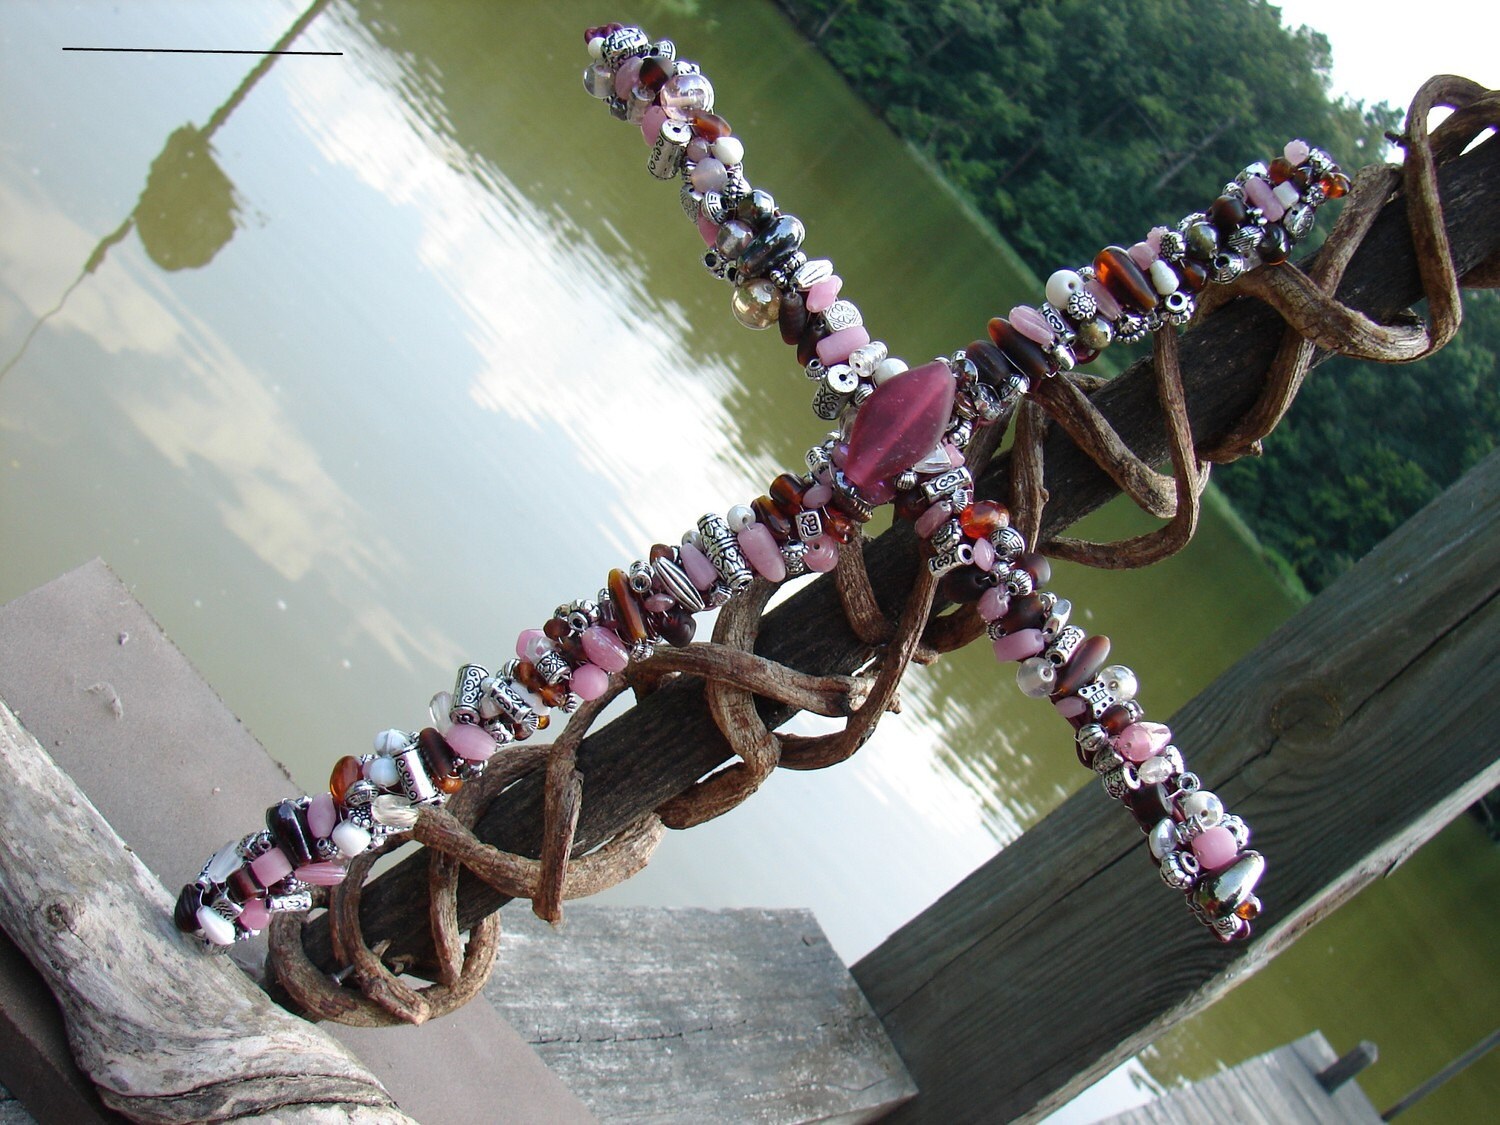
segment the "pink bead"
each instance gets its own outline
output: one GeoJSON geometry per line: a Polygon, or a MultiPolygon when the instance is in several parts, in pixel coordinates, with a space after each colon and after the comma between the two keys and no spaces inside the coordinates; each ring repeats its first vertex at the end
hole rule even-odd
{"type": "Polygon", "coordinates": [[[984,572],[990,572],[994,567],[997,557],[997,552],[992,542],[987,538],[982,538],[975,541],[973,545],[973,551],[974,565],[984,572]]]}
{"type": "Polygon", "coordinates": [[[307,811],[307,821],[309,830],[316,839],[323,839],[329,836],[338,822],[337,808],[332,796],[325,792],[312,798],[307,811]]]}
{"type": "Polygon", "coordinates": [[[582,663],[575,669],[569,681],[569,689],[586,701],[591,701],[603,695],[608,688],[608,674],[598,667],[589,663],[582,663]]]}
{"type": "Polygon", "coordinates": [[[802,497],[802,504],[805,510],[817,510],[828,504],[833,499],[833,490],[831,486],[825,483],[819,483],[809,488],[802,497]]]}
{"type": "Polygon", "coordinates": [[[1088,703],[1076,696],[1065,696],[1054,703],[1055,708],[1060,716],[1065,719],[1070,720],[1081,717],[1088,709],[1088,703]]]}
{"type": "Polygon", "coordinates": [[[1193,839],[1191,846],[1194,853],[1203,869],[1210,873],[1219,871],[1233,863],[1238,853],[1236,842],[1233,834],[1225,827],[1217,826],[1206,830],[1193,839]]]}
{"type": "Polygon", "coordinates": [[[664,110],[659,105],[653,105],[645,111],[641,126],[644,139],[648,146],[654,146],[658,139],[662,126],[668,118],[664,110]]]}
{"type": "Polygon", "coordinates": [[[614,83],[615,92],[618,97],[628,101],[632,92],[639,81],[643,58],[632,58],[621,64],[615,74],[614,83]]]}
{"type": "Polygon", "coordinates": [[[1029,306],[1017,305],[1010,310],[1008,318],[1013,328],[1027,338],[1043,347],[1050,347],[1055,339],[1053,331],[1039,311],[1029,306]]]}
{"type": "Polygon", "coordinates": [[[763,524],[755,523],[736,533],[738,542],[750,566],[762,577],[774,583],[780,583],[786,576],[785,562],[769,529],[763,524]]]}
{"type": "Polygon", "coordinates": [[[717,239],[719,228],[707,215],[701,215],[697,222],[697,227],[701,236],[706,244],[710,246],[715,245],[717,239]]]}
{"type": "Polygon", "coordinates": [[[727,170],[722,162],[712,157],[707,157],[697,163],[690,174],[691,183],[698,192],[721,192],[727,183],[727,170]]]}
{"type": "Polygon", "coordinates": [[[593,625],[584,630],[581,636],[582,648],[589,661],[597,665],[607,672],[614,673],[624,671],[629,662],[629,650],[615,633],[600,625],[593,625]]]}
{"type": "Polygon", "coordinates": [[[1160,245],[1162,237],[1169,232],[1165,226],[1155,226],[1149,231],[1145,241],[1155,255],[1160,257],[1160,245]]]}
{"type": "Polygon", "coordinates": [[[845,362],[854,350],[870,342],[869,331],[862,325],[855,325],[835,332],[819,341],[816,346],[818,358],[826,367],[845,362]]]}
{"type": "Polygon", "coordinates": [[[1166,725],[1158,722],[1142,721],[1127,726],[1114,741],[1114,745],[1122,757],[1133,763],[1139,763],[1166,747],[1171,737],[1171,731],[1166,725]]]}
{"type": "Polygon", "coordinates": [[[704,553],[691,543],[683,543],[680,549],[683,566],[690,580],[700,592],[706,592],[712,589],[718,580],[718,572],[704,553]]]}
{"type": "Polygon", "coordinates": [[[497,748],[493,736],[476,725],[465,723],[457,723],[444,733],[444,740],[455,754],[466,761],[483,762],[493,755],[497,748]]]}
{"type": "Polygon", "coordinates": [[[993,646],[996,659],[1002,662],[1018,661],[1032,657],[1041,653],[1045,647],[1045,639],[1040,629],[1025,629],[996,638],[993,646]]]}
{"type": "Polygon", "coordinates": [[[949,421],[956,385],[946,362],[934,361],[908,371],[878,386],[858,411],[850,434],[849,449],[843,468],[849,480],[861,488],[892,477],[910,468],[934,449],[949,421]]]}
{"type": "Polygon", "coordinates": [[[942,447],[948,458],[950,467],[962,467],[966,462],[965,456],[953,442],[944,440],[942,447]]]}
{"type": "Polygon", "coordinates": [[[838,545],[830,536],[821,535],[808,543],[808,550],[803,560],[810,570],[820,573],[832,571],[838,564],[838,545]]]}
{"type": "Polygon", "coordinates": [[[1129,249],[1128,253],[1133,262],[1143,270],[1148,270],[1151,264],[1159,258],[1158,250],[1145,241],[1134,243],[1129,249]]]}
{"type": "Polygon", "coordinates": [[[279,847],[274,847],[250,862],[251,873],[262,886],[267,887],[279,882],[292,871],[292,864],[279,847]]]}
{"type": "Polygon", "coordinates": [[[920,538],[927,539],[952,518],[950,506],[943,501],[929,506],[917,519],[914,524],[914,530],[920,538]]]}
{"type": "Polygon", "coordinates": [[[265,901],[257,898],[246,901],[242,906],[242,910],[237,920],[240,925],[249,930],[262,930],[269,924],[271,916],[265,901]]]}
{"type": "Polygon", "coordinates": [[[534,628],[523,630],[518,636],[515,648],[516,654],[520,659],[534,662],[541,654],[551,650],[553,646],[542,630],[534,628]]]}
{"type": "Polygon", "coordinates": [[[993,587],[986,590],[979,599],[978,608],[981,618],[987,622],[992,622],[1004,616],[1008,609],[1008,597],[1000,587],[993,587]]]}
{"type": "Polygon", "coordinates": [[[643,604],[648,612],[663,613],[672,609],[677,603],[671,595],[660,593],[653,593],[643,598],[643,604]]]}
{"type": "Polygon", "coordinates": [[[1285,207],[1276,196],[1273,188],[1265,179],[1253,176],[1248,179],[1244,185],[1245,197],[1251,205],[1261,210],[1267,220],[1272,222],[1280,220],[1285,213],[1285,207]]]}
{"type": "Polygon", "coordinates": [[[1296,139],[1287,143],[1284,147],[1284,156],[1294,167],[1299,166],[1307,160],[1310,154],[1310,148],[1304,140],[1296,139]]]}
{"type": "Polygon", "coordinates": [[[1094,297],[1100,314],[1111,321],[1120,317],[1123,311],[1118,301],[1098,279],[1094,278],[1086,282],[1085,287],[1087,293],[1094,297]]]}
{"type": "Polygon", "coordinates": [[[834,274],[808,288],[804,301],[809,313],[820,313],[826,311],[837,298],[842,286],[842,278],[838,275],[834,274]]]}
{"type": "Polygon", "coordinates": [[[317,886],[334,886],[343,882],[347,871],[343,865],[331,862],[319,862],[301,866],[296,869],[295,876],[302,881],[317,886]]]}

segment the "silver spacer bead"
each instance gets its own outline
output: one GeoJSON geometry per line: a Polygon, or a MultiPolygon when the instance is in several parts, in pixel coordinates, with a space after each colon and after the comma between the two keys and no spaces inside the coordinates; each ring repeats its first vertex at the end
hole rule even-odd
{"type": "Polygon", "coordinates": [[[1258,225],[1246,225],[1237,228],[1230,237],[1228,241],[1230,246],[1244,257],[1260,245],[1264,238],[1264,231],[1258,225]]]}
{"type": "Polygon", "coordinates": [[[1169,262],[1175,262],[1181,260],[1186,254],[1186,239],[1180,230],[1168,230],[1162,235],[1159,246],[1160,257],[1169,262]]]}
{"type": "Polygon", "coordinates": [[[1163,857],[1159,868],[1163,881],[1169,886],[1177,890],[1186,891],[1192,888],[1196,880],[1200,867],[1196,857],[1191,851],[1173,851],[1163,857]]]}
{"type": "Polygon", "coordinates": [[[990,537],[999,557],[1003,560],[1010,561],[1026,551],[1026,543],[1024,538],[1018,530],[1013,527],[1007,526],[996,530],[990,537]]]}
{"type": "Polygon", "coordinates": [[[1162,305],[1165,321],[1175,326],[1182,326],[1189,322],[1195,313],[1196,307],[1193,297],[1181,289],[1165,297],[1162,305]]]}
{"type": "Polygon", "coordinates": [[[1315,212],[1313,207],[1304,202],[1299,202],[1288,208],[1281,220],[1283,226],[1289,236],[1295,241],[1300,241],[1310,232],[1315,222],[1315,212]]]}
{"type": "Polygon", "coordinates": [[[937,554],[945,553],[955,548],[964,539],[961,527],[957,520],[948,520],[928,539],[937,554]]]}
{"type": "Polygon", "coordinates": [[[1239,254],[1222,251],[1214,255],[1210,265],[1210,276],[1213,281],[1222,284],[1230,283],[1239,277],[1244,271],[1246,267],[1245,259],[1239,254]]]}
{"type": "Polygon", "coordinates": [[[1107,795],[1112,799],[1122,799],[1126,793],[1139,789],[1140,783],[1132,767],[1128,764],[1124,764],[1102,776],[1103,785],[1107,795]]]}
{"type": "Polygon", "coordinates": [[[1033,592],[1034,586],[1034,581],[1029,571],[1019,568],[1010,571],[1004,580],[1004,586],[1009,597],[1019,597],[1033,592]]]}
{"type": "Polygon", "coordinates": [[[1069,296],[1066,308],[1067,314],[1077,323],[1085,323],[1093,319],[1097,314],[1098,308],[1096,299],[1090,294],[1081,290],[1069,296]]]}
{"type": "Polygon", "coordinates": [[[1124,343],[1134,343],[1146,338],[1150,333],[1150,327],[1147,320],[1131,312],[1126,312],[1113,326],[1116,339],[1124,343]]]}

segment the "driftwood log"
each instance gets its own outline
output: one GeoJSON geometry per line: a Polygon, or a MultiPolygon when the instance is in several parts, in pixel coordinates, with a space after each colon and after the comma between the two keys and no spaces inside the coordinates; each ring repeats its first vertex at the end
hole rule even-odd
{"type": "MultiPolygon", "coordinates": [[[[686,677],[664,687],[582,743],[576,757],[585,795],[575,841],[575,855],[596,845],[728,761],[730,753],[705,704],[701,681],[686,677]]],[[[1230,303],[1181,339],[1180,359],[1192,428],[1209,445],[1251,410],[1282,337],[1282,322],[1267,306],[1243,298],[1230,303]]],[[[852,634],[831,580],[817,579],[764,619],[756,652],[816,675],[848,674],[868,660],[874,650],[852,634]]],[[[1337,296],[1383,324],[1409,317],[1409,306],[1424,296],[1403,197],[1397,195],[1386,205],[1349,266],[1337,296]]],[[[1445,222],[1460,278],[1475,269],[1488,275],[1500,259],[1500,145],[1491,141],[1443,166],[1439,173],[1445,222]]],[[[417,855],[373,881],[362,898],[361,917],[370,944],[389,941],[387,960],[418,973],[433,962],[426,896],[427,858],[417,855]]],[[[1077,522],[1117,494],[1116,485],[1055,429],[1045,448],[1045,486],[1050,496],[1041,533],[1049,537],[1077,522]]],[[[1160,465],[1169,453],[1149,361],[1141,361],[1092,397],[1097,407],[1144,462],[1160,465]]],[[[503,793],[474,827],[479,838],[509,851],[538,855],[543,819],[543,783],[535,776],[503,793]]],[[[900,523],[865,546],[866,566],[878,598],[893,621],[914,582],[919,561],[912,530],[900,523]]],[[[506,897],[465,872],[459,886],[459,922],[467,927],[504,904],[506,897]]],[[[325,920],[310,922],[303,939],[311,960],[326,972],[338,969],[325,920]]],[[[999,456],[978,481],[977,495],[1005,497],[1010,491],[1007,459],[999,456]]],[[[761,700],[760,713],[771,725],[785,720],[787,710],[761,700]]]]}
{"type": "Polygon", "coordinates": [[[4,703],[0,701],[0,772],[7,780],[5,832],[0,833],[0,923],[44,978],[62,1008],[73,1053],[109,1107],[137,1121],[166,1123],[269,1118],[293,1121],[407,1122],[381,1085],[347,1050],[320,1030],[278,1008],[226,958],[206,956],[173,927],[171,897],[4,703]]]}

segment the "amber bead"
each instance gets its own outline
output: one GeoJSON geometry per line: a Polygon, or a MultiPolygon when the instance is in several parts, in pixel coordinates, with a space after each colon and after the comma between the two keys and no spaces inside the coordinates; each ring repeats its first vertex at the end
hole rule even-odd
{"type": "Polygon", "coordinates": [[[997,579],[993,572],[982,571],[976,566],[962,566],[949,571],[941,579],[939,585],[939,595],[950,601],[961,604],[965,604],[977,601],[987,590],[996,584],[997,579]]]}
{"type": "Polygon", "coordinates": [[[649,557],[652,562],[662,559],[672,560],[676,554],[676,550],[667,544],[657,543],[650,548],[649,557]]]}
{"type": "Polygon", "coordinates": [[[1292,246],[1290,236],[1280,224],[1268,224],[1263,230],[1262,240],[1257,249],[1260,259],[1267,264],[1283,264],[1289,256],[1292,246]]]}
{"type": "Polygon", "coordinates": [[[803,295],[795,290],[782,293],[778,316],[778,327],[782,340],[789,346],[796,346],[806,328],[809,317],[803,295]]]}
{"type": "Polygon", "coordinates": [[[1207,264],[1188,257],[1184,258],[1173,264],[1184,286],[1193,293],[1200,291],[1207,285],[1209,277],[1207,264]]]}
{"type": "Polygon", "coordinates": [[[422,755],[425,760],[429,773],[436,783],[446,778],[456,778],[455,756],[443,737],[435,728],[429,727],[421,730],[418,735],[418,744],[422,755]]]}
{"type": "Polygon", "coordinates": [[[847,543],[855,533],[858,525],[851,518],[841,511],[831,506],[821,510],[825,532],[841,543],[847,543]]]}
{"type": "Polygon", "coordinates": [[[797,362],[805,367],[816,356],[816,345],[830,333],[821,317],[810,316],[797,343],[797,362]]]}
{"type": "Polygon", "coordinates": [[[1098,279],[1118,301],[1142,311],[1150,311],[1156,307],[1159,298],[1149,280],[1125,250],[1117,246],[1107,246],[1095,257],[1094,266],[1098,279]]]}
{"type": "Polygon", "coordinates": [[[1351,182],[1348,176],[1341,172],[1334,172],[1324,176],[1319,182],[1319,185],[1328,199],[1339,199],[1347,194],[1351,186],[1351,182]]]}
{"type": "Polygon", "coordinates": [[[1048,613],[1039,594],[1032,593],[1009,599],[1007,612],[999,619],[1001,626],[1005,633],[1010,634],[1027,629],[1038,629],[1047,621],[1048,613]]]}
{"type": "Polygon", "coordinates": [[[1149,832],[1163,819],[1172,815],[1170,794],[1165,784],[1156,784],[1125,792],[1122,802],[1130,811],[1143,831],[1149,832]]]}
{"type": "Polygon", "coordinates": [[[302,812],[291,799],[283,799],[279,804],[269,807],[266,813],[266,826],[274,841],[296,868],[313,860],[311,838],[302,812]]]}
{"type": "Polygon", "coordinates": [[[513,673],[513,678],[529,690],[534,692],[546,684],[532,662],[526,661],[519,661],[515,666],[513,673]]]}
{"type": "Polygon", "coordinates": [[[229,875],[227,882],[229,897],[234,901],[242,904],[250,899],[261,897],[262,889],[246,865],[238,868],[229,875]]]}
{"type": "Polygon", "coordinates": [[[551,720],[550,715],[543,714],[537,716],[537,731],[546,730],[551,724],[551,720]]]}
{"type": "Polygon", "coordinates": [[[1067,664],[1059,671],[1053,694],[1054,699],[1072,694],[1094,677],[1107,660],[1111,645],[1109,638],[1105,636],[1089,636],[1080,644],[1067,664]]]}
{"type": "Polygon", "coordinates": [[[779,543],[792,538],[793,526],[791,518],[782,512],[769,496],[763,495],[752,500],[750,507],[755,514],[758,521],[766,526],[779,543]]]}
{"type": "Polygon", "coordinates": [[[659,629],[661,637],[674,647],[685,647],[691,643],[694,638],[696,630],[696,622],[691,612],[679,607],[659,616],[659,629]]]}
{"type": "Polygon", "coordinates": [[[967,356],[974,364],[981,381],[998,390],[1006,386],[1015,369],[1013,367],[999,348],[989,341],[974,341],[969,344],[965,350],[967,356]]]}
{"type": "Polygon", "coordinates": [[[988,332],[992,340],[1010,362],[1031,380],[1035,381],[1045,378],[1053,369],[1051,361],[1039,344],[1022,334],[1003,317],[994,317],[988,323],[988,332]]]}
{"type": "Polygon", "coordinates": [[[1226,238],[1248,220],[1248,211],[1243,198],[1221,194],[1212,204],[1210,210],[1210,218],[1222,236],[1226,238]]]}
{"type": "Polygon", "coordinates": [[[994,501],[980,500],[968,506],[959,513],[960,526],[964,534],[974,539],[987,538],[997,531],[1009,526],[1010,519],[1008,510],[1002,505],[994,501]]]}
{"type": "Polygon", "coordinates": [[[349,787],[362,778],[362,766],[356,757],[346,755],[340,758],[333,766],[329,782],[329,790],[335,801],[342,806],[349,787]]]}
{"type": "Polygon", "coordinates": [[[626,643],[637,643],[648,639],[650,634],[647,627],[644,610],[629,584],[626,573],[622,569],[614,568],[609,572],[607,584],[615,614],[617,629],[626,643]]]}
{"type": "Polygon", "coordinates": [[[1118,735],[1127,727],[1144,718],[1144,708],[1134,700],[1115,704],[1106,709],[1098,721],[1110,735],[1118,735]]]}
{"type": "Polygon", "coordinates": [[[652,57],[643,59],[639,72],[639,84],[653,93],[659,92],[670,76],[665,67],[659,59],[652,57]]]}
{"type": "MultiPolygon", "coordinates": [[[[710,112],[699,111],[691,114],[689,121],[694,133],[710,142],[732,134],[732,129],[728,121],[721,116],[710,112]]],[[[641,71],[645,70],[644,62],[641,71]]]]}
{"type": "Polygon", "coordinates": [[[796,513],[802,510],[802,498],[808,487],[799,477],[789,473],[781,473],[773,480],[768,489],[769,495],[781,512],[789,517],[794,517],[796,513]]]}
{"type": "Polygon", "coordinates": [[[546,621],[542,627],[543,634],[552,641],[560,641],[570,636],[571,630],[567,622],[555,616],[546,621]]]}
{"type": "Polygon", "coordinates": [[[1275,158],[1270,164],[1268,170],[1268,178],[1273,185],[1278,185],[1292,178],[1293,166],[1284,156],[1275,158]]]}
{"type": "Polygon", "coordinates": [[[1017,565],[1031,574],[1036,587],[1043,587],[1050,581],[1051,575],[1050,562],[1042,555],[1036,552],[1027,552],[1018,558],[1017,565]]]}

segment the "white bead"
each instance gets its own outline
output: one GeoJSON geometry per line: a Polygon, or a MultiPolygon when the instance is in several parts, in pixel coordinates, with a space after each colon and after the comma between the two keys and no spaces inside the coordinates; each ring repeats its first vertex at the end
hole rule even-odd
{"type": "Polygon", "coordinates": [[[370,833],[353,821],[341,821],[334,829],[330,837],[341,855],[346,858],[353,858],[368,849],[371,839],[370,833]]]}
{"type": "Polygon", "coordinates": [[[1102,669],[1099,674],[1099,679],[1115,696],[1118,702],[1126,702],[1136,698],[1139,688],[1138,680],[1134,671],[1123,665],[1111,665],[1102,669]]]}
{"type": "Polygon", "coordinates": [[[382,755],[374,758],[364,766],[363,772],[366,779],[382,789],[395,787],[399,781],[399,772],[393,758],[382,755]]]}
{"type": "Polygon", "coordinates": [[[1169,818],[1162,818],[1148,834],[1149,848],[1154,858],[1159,861],[1176,849],[1176,834],[1174,822],[1169,818]]]}
{"type": "Polygon", "coordinates": [[[196,913],[197,920],[206,939],[213,944],[223,946],[233,945],[235,938],[235,926],[211,907],[206,905],[200,907],[196,913]]]}
{"type": "Polygon", "coordinates": [[[396,729],[389,729],[376,734],[374,741],[374,753],[379,754],[395,754],[406,747],[408,739],[407,733],[396,729]]]}
{"type": "Polygon", "coordinates": [[[418,817],[418,810],[407,797],[390,794],[382,794],[375,798],[371,805],[371,812],[374,819],[381,824],[399,830],[409,829],[416,824],[418,817]]]}
{"type": "Polygon", "coordinates": [[[587,45],[587,49],[591,57],[596,60],[602,59],[603,49],[605,41],[603,37],[595,36],[588,41],[587,45]]]}
{"type": "Polygon", "coordinates": [[[1169,295],[1177,290],[1180,284],[1176,273],[1166,261],[1159,259],[1151,263],[1149,274],[1151,282],[1157,293],[1163,296],[1169,295]]]}
{"type": "Polygon", "coordinates": [[[1017,683],[1022,692],[1031,698],[1043,698],[1049,695],[1055,686],[1056,674],[1055,666],[1043,657],[1032,657],[1021,662],[1017,672],[1017,683]]]}
{"type": "Polygon", "coordinates": [[[550,714],[550,707],[536,694],[530,690],[525,688],[521,684],[516,683],[514,689],[526,703],[539,717],[550,714]]]}
{"type": "Polygon", "coordinates": [[[445,732],[451,725],[450,711],[452,707],[453,699],[451,692],[440,691],[435,693],[429,702],[429,714],[433,726],[441,732],[445,732]]]}
{"type": "Polygon", "coordinates": [[[1295,183],[1289,180],[1281,183],[1274,188],[1274,195],[1285,207],[1289,208],[1300,201],[1300,190],[1295,183]]]}
{"type": "Polygon", "coordinates": [[[524,659],[534,664],[541,656],[554,650],[554,646],[551,640],[544,636],[534,636],[529,638],[524,646],[524,659]]]}
{"type": "Polygon", "coordinates": [[[241,865],[243,861],[238,849],[238,841],[233,841],[223,846],[206,864],[206,877],[214,883],[222,885],[235,870],[241,865]]]}
{"type": "Polygon", "coordinates": [[[1179,801],[1179,805],[1185,818],[1197,817],[1203,827],[1212,827],[1218,824],[1224,815],[1224,807],[1220,799],[1212,792],[1201,790],[1182,796],[1179,801]]]}
{"type": "Polygon", "coordinates": [[[1083,291],[1084,283],[1080,275],[1075,271],[1064,269],[1054,272],[1048,279],[1045,289],[1048,302],[1058,309],[1065,308],[1072,294],[1083,291]]]}
{"type": "Polygon", "coordinates": [[[714,142],[712,149],[714,157],[727,166],[740,165],[744,157],[744,145],[739,139],[733,136],[723,136],[714,142]]]}
{"type": "Polygon", "coordinates": [[[1139,779],[1145,784],[1158,784],[1166,781],[1170,778],[1172,773],[1171,764],[1162,756],[1154,755],[1139,764],[1136,768],[1139,779]]]}
{"type": "Polygon", "coordinates": [[[879,386],[904,373],[909,369],[905,361],[897,357],[888,357],[875,367],[872,377],[874,383],[879,386]]]}
{"type": "Polygon", "coordinates": [[[727,514],[726,521],[730,529],[735,532],[742,531],[758,522],[752,508],[745,505],[734,505],[727,514]]]}

